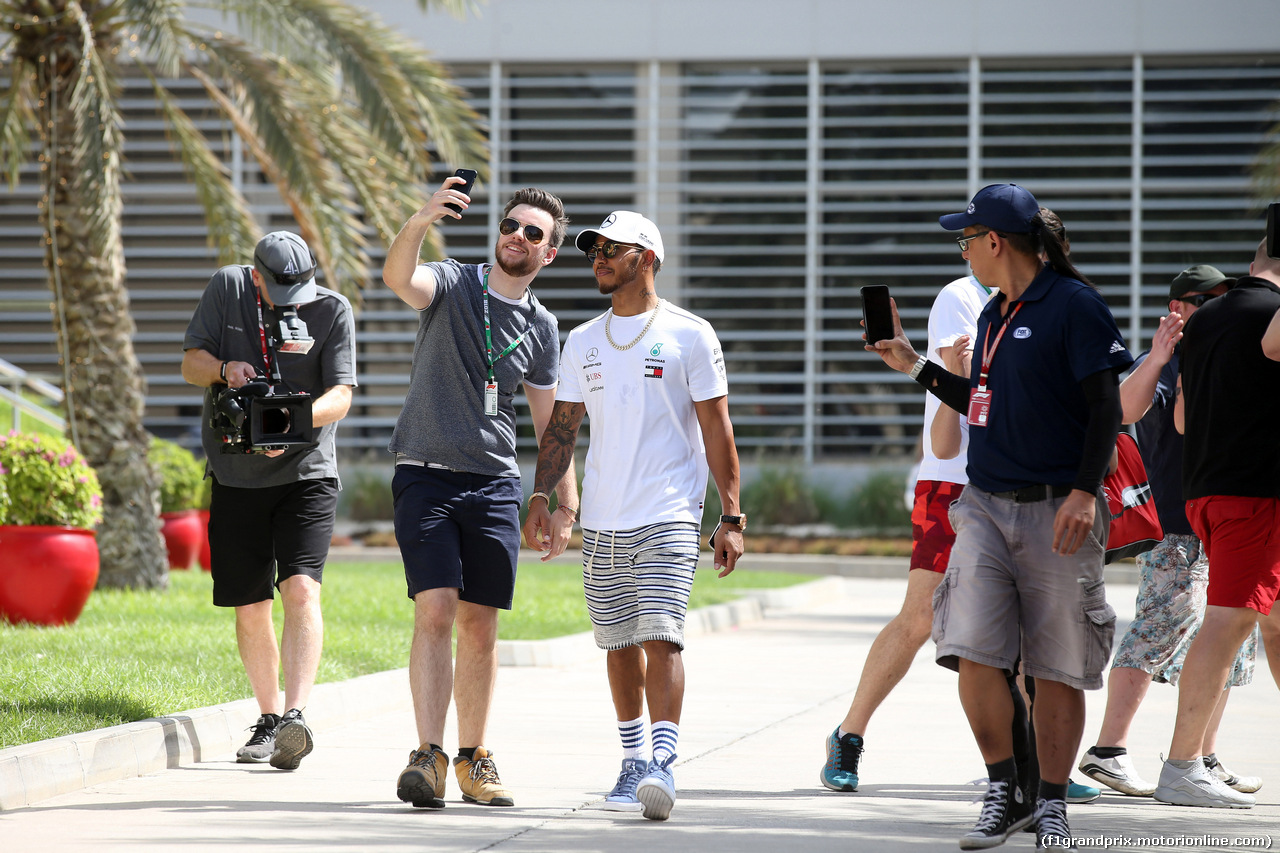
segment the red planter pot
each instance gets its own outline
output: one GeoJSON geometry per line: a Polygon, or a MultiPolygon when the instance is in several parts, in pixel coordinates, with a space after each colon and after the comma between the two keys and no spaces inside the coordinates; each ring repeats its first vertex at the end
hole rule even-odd
{"type": "Polygon", "coordinates": [[[201,545],[198,558],[201,568],[205,571],[211,571],[211,555],[208,534],[208,528],[210,513],[208,509],[198,511],[201,521],[201,545]]]}
{"type": "Polygon", "coordinates": [[[69,624],[78,618],[95,586],[99,571],[99,554],[94,531],[75,528],[33,525],[29,526],[0,526],[0,617],[11,623],[27,622],[53,626],[69,624]]]}
{"type": "Polygon", "coordinates": [[[208,540],[197,510],[184,511],[161,513],[163,524],[162,531],[168,553],[169,567],[173,569],[188,570],[198,557],[202,538],[208,540]]]}

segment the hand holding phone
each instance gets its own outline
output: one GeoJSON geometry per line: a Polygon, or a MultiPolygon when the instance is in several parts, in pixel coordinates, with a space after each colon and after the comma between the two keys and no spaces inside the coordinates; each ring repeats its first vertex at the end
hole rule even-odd
{"type": "Polygon", "coordinates": [[[884,285],[868,285],[860,288],[862,300],[863,316],[867,344],[872,345],[879,341],[894,338],[894,326],[890,302],[889,288],[884,285]]]}
{"type": "MultiPolygon", "coordinates": [[[[454,176],[464,179],[465,183],[459,184],[455,182],[451,184],[449,188],[456,190],[469,197],[478,174],[476,170],[472,169],[460,168],[455,171],[454,176]]],[[[452,203],[446,203],[446,207],[461,215],[463,209],[457,205],[452,203]]]]}

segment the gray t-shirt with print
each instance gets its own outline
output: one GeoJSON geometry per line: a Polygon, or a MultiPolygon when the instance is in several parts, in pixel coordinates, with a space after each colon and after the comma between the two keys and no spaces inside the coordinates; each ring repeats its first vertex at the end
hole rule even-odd
{"type": "Polygon", "coordinates": [[[419,313],[420,324],[415,344],[409,390],[388,449],[416,460],[480,475],[517,477],[515,396],[521,384],[540,389],[552,389],[558,377],[559,345],[557,320],[528,289],[523,299],[515,303],[490,290],[488,296],[493,352],[496,356],[524,332],[525,336],[518,347],[493,365],[498,391],[498,416],[485,415],[484,396],[488,375],[482,285],[485,267],[448,260],[428,264],[437,282],[432,303],[419,313]]]}
{"type": "MultiPolygon", "coordinates": [[[[223,361],[243,361],[255,366],[261,375],[269,376],[263,353],[258,310],[259,304],[249,265],[230,265],[217,270],[207,286],[185,334],[183,349],[201,348],[223,361]]],[[[276,392],[309,392],[314,400],[331,387],[341,385],[356,386],[356,353],[353,315],[349,301],[339,293],[319,286],[317,300],[297,307],[297,313],[315,342],[308,354],[278,353],[277,357],[283,383],[276,392]]],[[[220,484],[244,489],[283,485],[307,479],[338,478],[335,449],[336,422],[317,428],[313,444],[291,446],[276,458],[260,454],[222,453],[220,440],[209,425],[213,395],[225,386],[218,384],[205,391],[202,419],[202,444],[207,456],[208,466],[220,484]]],[[[280,311],[261,302],[262,318],[268,332],[279,327],[280,311]]]]}

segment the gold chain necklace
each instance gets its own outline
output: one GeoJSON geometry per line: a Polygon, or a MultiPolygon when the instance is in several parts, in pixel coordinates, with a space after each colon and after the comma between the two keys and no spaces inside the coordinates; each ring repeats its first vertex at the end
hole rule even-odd
{"type": "Polygon", "coordinates": [[[622,351],[629,350],[642,340],[648,332],[653,324],[663,304],[663,300],[660,299],[652,312],[648,321],[638,336],[629,343],[625,345],[620,345],[615,342],[611,335],[610,328],[610,321],[613,315],[612,308],[610,308],[606,320],[605,329],[606,337],[609,343],[615,350],[622,351]]]}

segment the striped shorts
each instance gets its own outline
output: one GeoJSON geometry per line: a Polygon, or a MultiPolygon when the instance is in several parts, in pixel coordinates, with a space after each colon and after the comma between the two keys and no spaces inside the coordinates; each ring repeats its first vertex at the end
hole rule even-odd
{"type": "Polygon", "coordinates": [[[686,522],[665,522],[625,531],[601,531],[583,530],[584,591],[597,645],[605,650],[616,650],[654,640],[666,641],[684,649],[683,631],[688,602],[699,554],[698,525],[686,522]]]}

